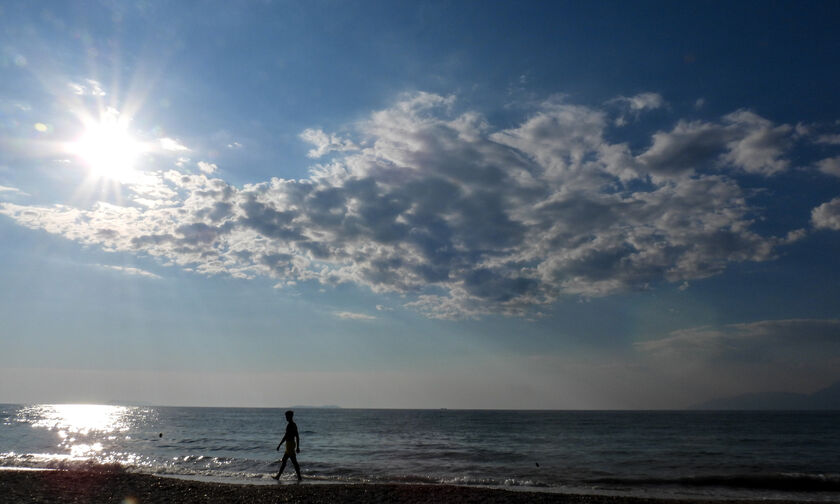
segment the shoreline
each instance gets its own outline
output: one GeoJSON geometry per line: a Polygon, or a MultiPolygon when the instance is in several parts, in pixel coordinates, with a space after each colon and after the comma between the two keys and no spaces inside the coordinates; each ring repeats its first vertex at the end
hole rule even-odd
{"type": "Polygon", "coordinates": [[[800,500],[731,500],[714,499],[633,497],[595,494],[575,494],[435,484],[369,483],[326,483],[322,482],[284,483],[270,485],[203,481],[191,479],[114,471],[50,470],[44,471],[0,470],[0,503],[72,502],[77,503],[123,502],[127,504],[179,502],[184,504],[218,502],[249,503],[383,503],[410,504],[432,502],[511,504],[537,503],[594,504],[723,504],[727,503],[750,504],[764,503],[785,504],[814,501],[800,500]]]}

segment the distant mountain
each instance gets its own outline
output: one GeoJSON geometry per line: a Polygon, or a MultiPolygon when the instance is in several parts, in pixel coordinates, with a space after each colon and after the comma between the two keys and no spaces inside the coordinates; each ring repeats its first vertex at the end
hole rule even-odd
{"type": "Polygon", "coordinates": [[[153,405],[147,402],[138,401],[134,401],[116,400],[112,399],[107,401],[103,404],[111,406],[127,406],[148,407],[153,405]]]}
{"type": "Polygon", "coordinates": [[[336,405],[295,405],[290,407],[290,409],[340,409],[343,407],[336,405]]]}
{"type": "Polygon", "coordinates": [[[770,392],[745,394],[732,397],[714,399],[690,407],[690,409],[719,410],[840,410],[840,381],[831,385],[812,394],[806,394],[779,392],[770,392]]]}

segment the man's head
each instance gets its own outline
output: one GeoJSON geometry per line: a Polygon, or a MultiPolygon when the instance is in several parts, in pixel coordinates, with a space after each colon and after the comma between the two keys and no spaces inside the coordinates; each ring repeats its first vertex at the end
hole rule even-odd
{"type": "Polygon", "coordinates": [[[295,413],[291,410],[287,410],[285,413],[286,420],[290,422],[291,422],[294,414],[295,413]]]}

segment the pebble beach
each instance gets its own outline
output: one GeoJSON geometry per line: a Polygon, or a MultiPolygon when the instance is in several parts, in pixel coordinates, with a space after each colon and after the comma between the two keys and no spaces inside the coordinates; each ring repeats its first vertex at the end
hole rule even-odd
{"type": "MultiPolygon", "coordinates": [[[[256,485],[204,482],[133,473],[55,470],[45,471],[8,471],[0,471],[0,503],[75,503],[79,504],[108,503],[121,504],[192,503],[247,503],[251,504],[300,503],[324,504],[343,503],[481,503],[500,504],[551,503],[574,504],[676,504],[684,501],[693,504],[711,503],[720,504],[729,503],[750,504],[752,501],[696,500],[677,500],[529,492],[447,485],[379,484],[327,484],[313,483],[266,485],[256,485]]],[[[795,501],[772,501],[776,504],[788,504],[795,501]]]]}

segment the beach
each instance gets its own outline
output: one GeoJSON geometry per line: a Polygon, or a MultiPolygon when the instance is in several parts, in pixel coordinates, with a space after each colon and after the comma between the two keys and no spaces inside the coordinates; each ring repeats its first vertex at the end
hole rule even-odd
{"type": "MultiPolygon", "coordinates": [[[[664,504],[713,502],[717,504],[736,502],[743,504],[760,501],[688,500],[676,500],[529,492],[447,485],[389,484],[325,484],[304,482],[299,484],[256,485],[204,482],[117,471],[103,472],[59,470],[39,471],[7,471],[0,471],[0,503],[107,503],[130,504],[165,503],[303,503],[327,504],[336,503],[494,503],[498,504],[553,503],[576,504],[638,504],[651,503],[664,504]]],[[[796,501],[772,501],[777,504],[791,503],[796,501]]]]}

